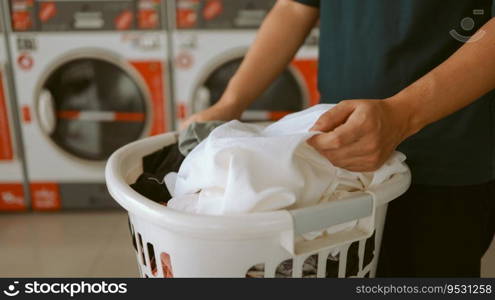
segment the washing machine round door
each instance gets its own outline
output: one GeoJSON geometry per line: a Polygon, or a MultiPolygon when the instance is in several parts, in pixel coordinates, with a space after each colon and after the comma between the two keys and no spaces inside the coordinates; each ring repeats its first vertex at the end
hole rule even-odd
{"type": "Polygon", "coordinates": [[[53,142],[66,152],[81,159],[95,161],[101,161],[106,159],[117,149],[140,138],[146,128],[147,113],[146,98],[144,91],[136,79],[121,67],[103,59],[87,58],[70,60],[61,65],[49,74],[41,89],[38,98],[38,117],[41,128],[53,142]]]}
{"type": "MultiPolygon", "coordinates": [[[[299,82],[291,71],[286,69],[275,81],[248,109],[248,111],[278,112],[287,113],[299,111],[307,106],[307,101],[304,96],[305,94],[299,82]]],[[[242,63],[243,58],[237,58],[221,65],[212,72],[196,92],[193,110],[196,112],[203,110],[217,102],[221,97],[227,87],[230,80],[242,63]]]]}

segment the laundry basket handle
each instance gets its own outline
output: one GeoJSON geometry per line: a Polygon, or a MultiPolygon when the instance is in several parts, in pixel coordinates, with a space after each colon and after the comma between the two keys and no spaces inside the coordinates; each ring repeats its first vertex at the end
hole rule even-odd
{"type": "Polygon", "coordinates": [[[287,211],[292,223],[291,230],[281,236],[281,245],[292,254],[296,254],[315,253],[320,250],[333,248],[348,244],[355,241],[369,238],[373,233],[375,229],[375,211],[378,206],[382,206],[395,199],[407,191],[411,182],[411,174],[409,170],[406,172],[394,175],[391,179],[380,185],[362,192],[352,193],[343,198],[318,205],[287,211]],[[302,240],[294,238],[303,234],[325,230],[333,226],[350,222],[358,219],[357,225],[350,229],[346,229],[311,240],[302,240]]]}
{"type": "Polygon", "coordinates": [[[288,211],[292,215],[294,226],[294,234],[303,234],[325,229],[335,225],[337,225],[371,216],[373,212],[374,204],[372,195],[365,193],[359,194],[315,206],[314,206],[288,211]]]}
{"type": "Polygon", "coordinates": [[[335,248],[355,241],[365,239],[369,237],[373,234],[374,228],[375,197],[373,193],[363,192],[358,192],[342,198],[318,205],[288,211],[292,221],[292,230],[282,235],[281,244],[285,248],[293,255],[300,255],[314,253],[322,250],[335,248]],[[346,226],[338,231],[328,235],[324,235],[315,239],[300,239],[298,236],[314,232],[323,231],[337,225],[348,223],[356,220],[358,221],[354,227],[345,229],[346,226]]]}

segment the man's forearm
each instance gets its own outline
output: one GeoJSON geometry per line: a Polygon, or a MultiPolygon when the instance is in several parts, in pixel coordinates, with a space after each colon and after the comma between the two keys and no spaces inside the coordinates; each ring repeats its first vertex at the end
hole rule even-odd
{"type": "Polygon", "coordinates": [[[268,16],[260,29],[256,40],[247,55],[238,71],[230,82],[221,102],[226,103],[234,104],[243,110],[262,93],[285,68],[292,59],[317,21],[318,17],[318,10],[289,0],[279,0],[268,16]]]}
{"type": "Polygon", "coordinates": [[[491,90],[495,89],[495,17],[482,27],[478,33],[479,40],[468,42],[446,61],[413,84],[388,100],[391,105],[397,107],[397,111],[402,111],[409,120],[408,136],[417,132],[427,125],[437,121],[463,108],[491,90]]]}

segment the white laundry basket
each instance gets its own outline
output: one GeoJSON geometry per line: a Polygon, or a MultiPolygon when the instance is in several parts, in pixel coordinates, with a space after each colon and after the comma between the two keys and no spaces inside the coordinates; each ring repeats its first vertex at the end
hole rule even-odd
{"type": "Polygon", "coordinates": [[[389,181],[368,193],[359,192],[350,197],[316,206],[290,211],[288,210],[227,216],[215,216],[195,215],[173,210],[152,201],[135,192],[130,186],[142,172],[142,161],[143,157],[177,141],[176,134],[170,133],[135,142],[120,149],[111,156],[106,167],[106,178],[108,189],[115,200],[128,211],[132,236],[142,277],[194,277],[245,277],[247,272],[255,265],[264,265],[264,277],[275,277],[277,266],[288,259],[293,259],[292,277],[301,277],[303,273],[303,263],[310,256],[317,255],[317,277],[325,277],[327,256],[339,249],[338,277],[345,277],[347,252],[352,243],[358,243],[359,269],[356,277],[375,276],[378,255],[388,202],[398,197],[406,191],[410,184],[410,172],[396,175],[389,181]],[[296,237],[301,234],[323,229],[353,220],[362,220],[351,230],[347,230],[308,241],[296,237]],[[366,241],[374,232],[375,248],[373,259],[365,265],[363,256],[366,241]],[[368,226],[371,220],[371,231],[368,226]]]}

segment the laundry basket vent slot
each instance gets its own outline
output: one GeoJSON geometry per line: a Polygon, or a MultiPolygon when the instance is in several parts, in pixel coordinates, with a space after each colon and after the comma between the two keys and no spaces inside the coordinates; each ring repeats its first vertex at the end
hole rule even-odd
{"type": "Polygon", "coordinates": [[[156,276],[157,265],[155,253],[153,244],[152,244],[148,242],[147,245],[149,259],[150,263],[150,267],[154,275],[156,276]]]}
{"type": "Polygon", "coordinates": [[[144,248],[143,245],[142,238],[141,234],[138,233],[138,237],[139,251],[141,258],[141,264],[144,266],[148,265],[146,263],[144,248]]]}

